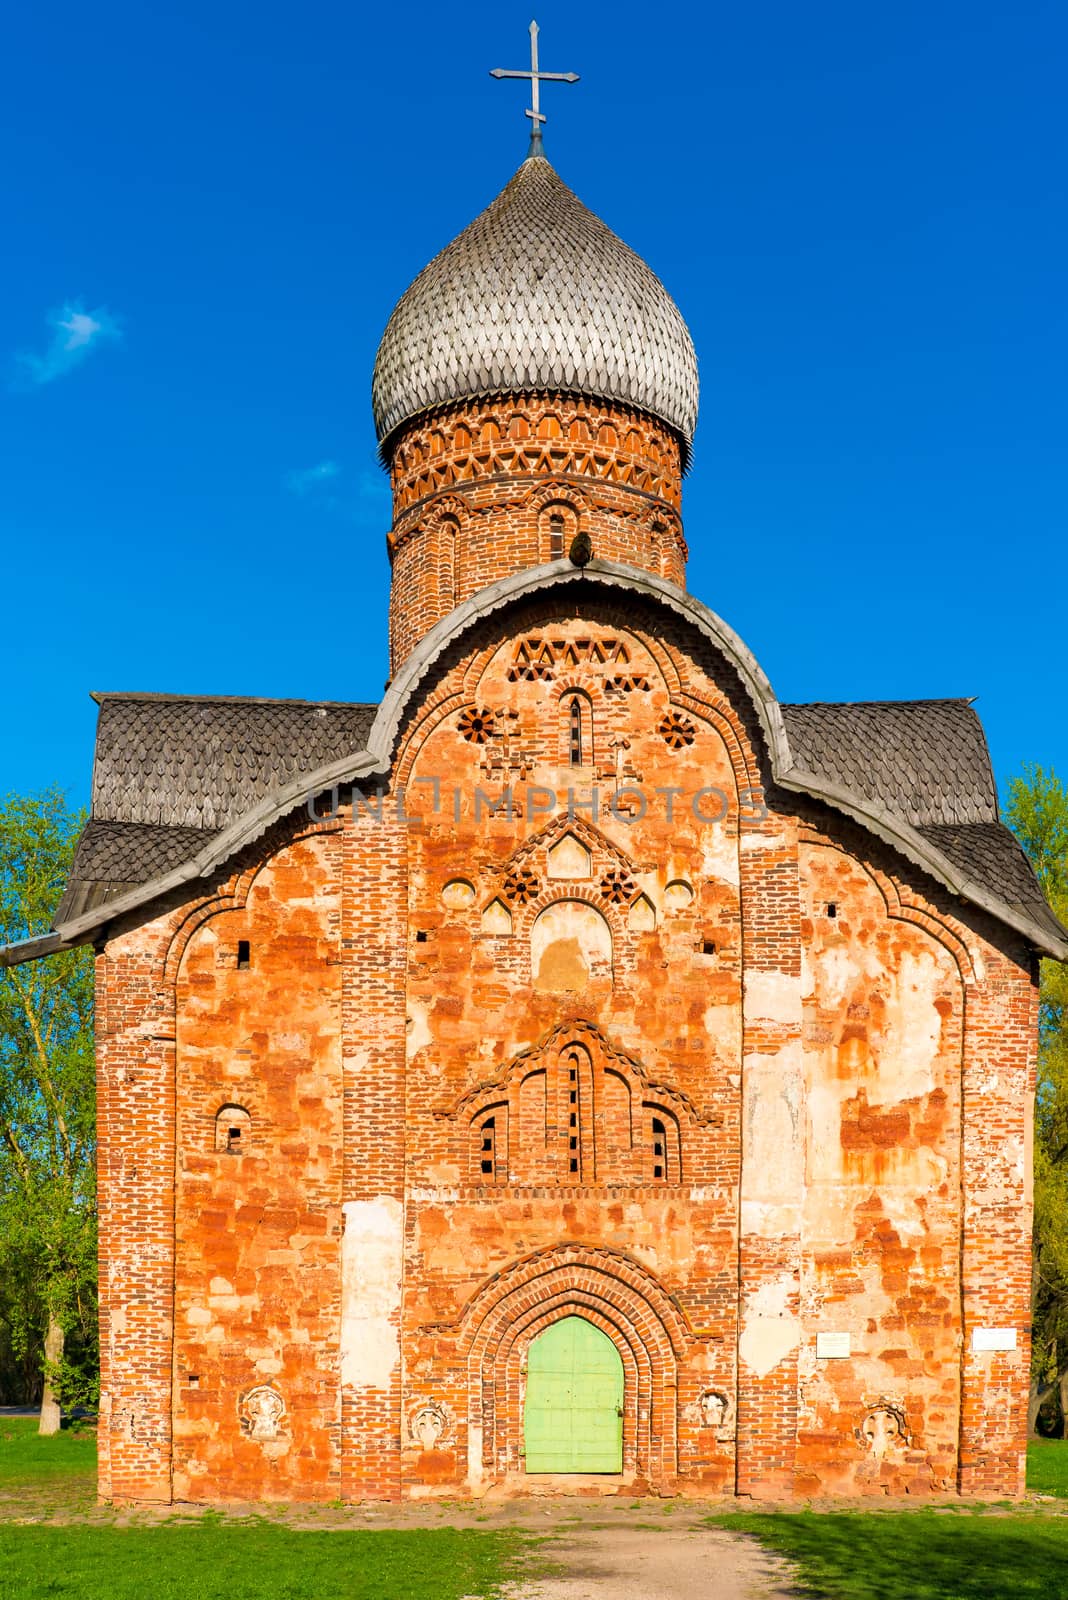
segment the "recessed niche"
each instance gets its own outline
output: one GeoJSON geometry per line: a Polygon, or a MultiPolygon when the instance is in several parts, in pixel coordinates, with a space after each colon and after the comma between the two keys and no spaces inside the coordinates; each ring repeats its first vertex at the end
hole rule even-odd
{"type": "Polygon", "coordinates": [[[666,887],[664,897],[665,910],[676,912],[684,910],[691,904],[694,898],[694,891],[690,883],[681,879],[671,881],[666,887]]]}
{"type": "Polygon", "coordinates": [[[574,834],[566,833],[547,852],[547,868],[549,878],[559,880],[577,880],[588,879],[591,875],[591,854],[574,834]]]}
{"type": "Polygon", "coordinates": [[[215,1117],[215,1151],[235,1155],[245,1153],[251,1147],[251,1118],[249,1112],[243,1107],[233,1104],[228,1104],[220,1108],[215,1117]]]}
{"type": "Polygon", "coordinates": [[[444,905],[452,909],[464,909],[473,904],[475,899],[475,891],[473,885],[466,880],[457,878],[445,884],[441,892],[441,898],[444,905]]]}
{"type": "Polygon", "coordinates": [[[512,919],[511,914],[504,902],[498,898],[492,901],[483,910],[481,924],[483,933],[498,936],[505,936],[512,933],[512,919]]]}
{"type": "Polygon", "coordinates": [[[643,892],[631,906],[628,915],[628,926],[631,931],[639,932],[654,931],[656,927],[656,912],[651,900],[643,892]]]}
{"type": "Polygon", "coordinates": [[[580,993],[593,980],[612,978],[612,935],[607,921],[597,909],[583,901],[568,900],[552,904],[539,914],[531,930],[531,967],[535,990],[551,993],[580,993]]]}

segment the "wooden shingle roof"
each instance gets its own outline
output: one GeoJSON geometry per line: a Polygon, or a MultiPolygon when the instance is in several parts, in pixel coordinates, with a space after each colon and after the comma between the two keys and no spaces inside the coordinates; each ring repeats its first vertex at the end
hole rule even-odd
{"type": "Polygon", "coordinates": [[[348,753],[364,748],[376,706],[356,703],[143,694],[97,694],[100,707],[92,790],[91,816],[78,845],[69,880],[55,919],[58,925],[192,860],[208,841],[278,789],[348,753]]]}

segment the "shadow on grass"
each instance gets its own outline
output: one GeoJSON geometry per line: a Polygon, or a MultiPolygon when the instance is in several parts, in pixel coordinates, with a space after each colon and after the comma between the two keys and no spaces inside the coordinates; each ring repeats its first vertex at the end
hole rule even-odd
{"type": "Polygon", "coordinates": [[[900,1513],[836,1513],[728,1514],[711,1519],[718,1527],[754,1535],[765,1547],[793,1561],[802,1582],[795,1593],[833,1600],[1028,1600],[1032,1597],[1055,1600],[1068,1594],[1068,1520],[1018,1513],[1001,1516],[968,1516],[924,1510],[900,1513]]]}

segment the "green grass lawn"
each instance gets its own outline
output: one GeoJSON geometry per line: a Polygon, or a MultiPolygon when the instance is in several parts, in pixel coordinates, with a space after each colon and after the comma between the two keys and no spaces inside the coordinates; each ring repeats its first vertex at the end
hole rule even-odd
{"type": "Polygon", "coordinates": [[[58,1435],[46,1438],[39,1437],[37,1418],[0,1417],[0,1487],[21,1482],[28,1485],[59,1481],[90,1480],[95,1483],[96,1463],[96,1438],[94,1429],[77,1430],[65,1429],[58,1435]]]}
{"type": "Polygon", "coordinates": [[[217,1600],[459,1600],[463,1596],[496,1597],[503,1581],[515,1577],[528,1540],[508,1532],[454,1529],[317,1531],[283,1526],[260,1517],[232,1521],[211,1513],[197,1519],[127,1527],[77,1520],[92,1509],[95,1492],[96,1441],[92,1430],[41,1439],[34,1419],[0,1418],[0,1595],[5,1600],[217,1600]],[[45,1525],[40,1519],[57,1515],[72,1519],[61,1525],[45,1525]]]}
{"type": "Polygon", "coordinates": [[[1028,1600],[1032,1597],[1057,1600],[1068,1594],[1068,1518],[1013,1512],[997,1515],[926,1509],[913,1512],[881,1512],[728,1514],[710,1520],[727,1530],[752,1534],[763,1544],[793,1562],[802,1582],[798,1593],[833,1600],[1028,1600]]]}
{"type": "Polygon", "coordinates": [[[131,1528],[83,1526],[0,1526],[0,1592],[6,1600],[146,1600],[311,1600],[461,1600],[462,1596],[497,1597],[502,1581],[515,1576],[522,1539],[508,1533],[449,1529],[317,1532],[281,1527],[257,1519],[235,1523],[207,1517],[198,1522],[131,1528]]]}
{"type": "Polygon", "coordinates": [[[1029,1442],[1028,1450],[1027,1485],[1032,1492],[1068,1498],[1068,1441],[1060,1440],[1042,1439],[1029,1442]]]}

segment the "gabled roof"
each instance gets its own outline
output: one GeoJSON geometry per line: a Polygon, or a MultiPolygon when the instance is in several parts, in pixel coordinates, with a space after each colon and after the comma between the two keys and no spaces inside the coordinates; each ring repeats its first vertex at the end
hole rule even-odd
{"type": "MultiPolygon", "coordinates": [[[[814,797],[849,816],[959,895],[1023,934],[1035,948],[1062,959],[1068,957],[1068,933],[1051,913],[1022,847],[999,819],[996,789],[981,725],[968,700],[780,705],[752,654],[722,620],[673,585],[628,567],[594,560],[582,571],[563,561],[498,581],[435,626],[405,663],[380,705],[148,695],[102,695],[91,815],[55,923],[57,945],[86,938],[121,911],[133,909],[180,883],[210,874],[286,812],[333,784],[388,771],[395,739],[406,707],[443,652],[480,619],[549,589],[576,583],[641,593],[697,626],[736,667],[761,720],[774,777],[783,788],[814,797]]],[[[48,953],[37,940],[0,954],[0,964],[48,953]]]]}

